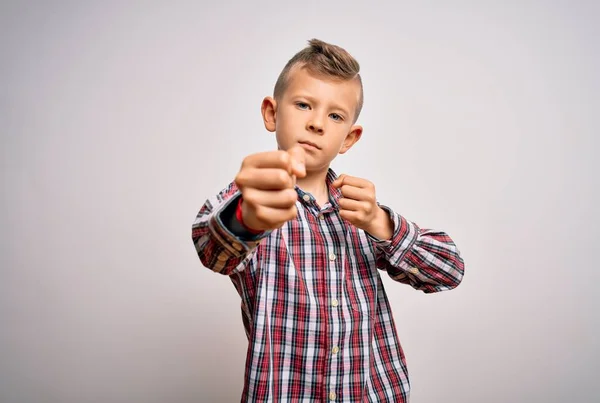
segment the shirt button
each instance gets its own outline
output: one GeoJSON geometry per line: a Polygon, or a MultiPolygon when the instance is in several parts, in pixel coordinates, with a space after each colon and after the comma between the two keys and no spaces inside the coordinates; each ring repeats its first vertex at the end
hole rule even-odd
{"type": "Polygon", "coordinates": [[[415,267],[412,267],[408,270],[412,273],[415,274],[419,273],[419,269],[415,267]]]}
{"type": "Polygon", "coordinates": [[[336,258],[335,254],[332,252],[330,252],[329,256],[329,260],[332,261],[334,261],[336,258]]]}
{"type": "Polygon", "coordinates": [[[329,395],[329,400],[333,401],[336,400],[336,396],[337,397],[335,392],[330,392],[329,395]]]}
{"type": "Polygon", "coordinates": [[[303,196],[303,200],[307,202],[310,201],[311,198],[310,197],[308,194],[306,194],[303,196]]]}
{"type": "Polygon", "coordinates": [[[338,300],[334,298],[331,303],[331,304],[333,307],[337,307],[339,305],[339,301],[338,300]]]}
{"type": "Polygon", "coordinates": [[[227,260],[228,258],[228,256],[224,254],[221,254],[217,256],[217,260],[223,262],[227,260]]]}
{"type": "Polygon", "coordinates": [[[325,218],[323,214],[320,214],[319,217],[320,220],[324,220],[325,218]]]}
{"type": "Polygon", "coordinates": [[[332,354],[337,354],[340,350],[338,346],[334,346],[336,347],[333,347],[332,352],[332,354]]]}

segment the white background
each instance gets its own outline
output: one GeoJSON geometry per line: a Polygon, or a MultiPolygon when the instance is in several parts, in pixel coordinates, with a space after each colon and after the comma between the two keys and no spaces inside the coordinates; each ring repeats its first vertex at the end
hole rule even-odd
{"type": "Polygon", "coordinates": [[[360,61],[365,88],[364,137],[349,153],[333,162],[335,171],[369,179],[376,184],[379,200],[421,226],[444,230],[454,238],[466,262],[465,280],[456,290],[430,296],[384,278],[412,378],[412,403],[598,402],[597,376],[600,370],[598,295],[599,267],[598,161],[600,97],[599,6],[595,1],[324,2],[234,2],[4,1],[0,7],[0,112],[2,196],[0,200],[0,400],[4,403],[234,402],[241,396],[246,346],[237,293],[229,280],[201,266],[191,240],[191,223],[204,201],[232,181],[245,154],[276,148],[273,135],[265,131],[259,113],[262,98],[270,94],[282,66],[313,37],[343,46],[360,61]]]}

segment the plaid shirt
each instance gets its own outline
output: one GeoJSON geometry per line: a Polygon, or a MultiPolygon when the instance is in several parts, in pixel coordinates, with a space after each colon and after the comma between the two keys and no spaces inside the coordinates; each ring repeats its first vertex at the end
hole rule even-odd
{"type": "Polygon", "coordinates": [[[460,283],[464,268],[463,260],[451,238],[443,232],[423,229],[382,205],[393,221],[394,229],[391,240],[379,240],[341,219],[338,211],[341,192],[330,185],[337,175],[330,168],[327,177],[330,195],[330,202],[320,208],[314,198],[296,186],[298,215],[279,229],[247,238],[232,230],[228,223],[241,194],[233,182],[214,198],[206,201],[193,224],[192,238],[203,265],[230,278],[241,297],[242,318],[249,343],[247,353],[242,401],[259,402],[314,402],[319,401],[364,402],[408,402],[410,387],[404,354],[399,342],[390,306],[380,276],[380,271],[385,271],[392,279],[428,293],[452,289],[460,283]]]}

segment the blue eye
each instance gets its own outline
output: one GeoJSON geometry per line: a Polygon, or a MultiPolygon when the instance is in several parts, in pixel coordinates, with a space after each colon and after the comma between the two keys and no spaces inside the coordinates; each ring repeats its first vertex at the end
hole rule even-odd
{"type": "Polygon", "coordinates": [[[307,109],[309,107],[308,104],[307,104],[303,102],[297,102],[296,105],[301,109],[307,109]]]}
{"type": "Polygon", "coordinates": [[[343,120],[342,116],[338,115],[340,114],[332,113],[330,116],[333,120],[338,121],[339,121],[343,120]]]}

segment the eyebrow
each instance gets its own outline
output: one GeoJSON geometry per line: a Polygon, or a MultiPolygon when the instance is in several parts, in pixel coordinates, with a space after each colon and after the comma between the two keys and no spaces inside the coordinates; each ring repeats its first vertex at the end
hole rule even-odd
{"type": "MultiPolygon", "coordinates": [[[[295,95],[294,94],[293,98],[304,98],[313,103],[318,103],[316,98],[310,96],[305,94],[300,93],[295,95]]],[[[350,113],[347,109],[343,107],[338,104],[332,104],[332,109],[341,111],[343,113],[349,116],[351,114],[350,113]]]]}

